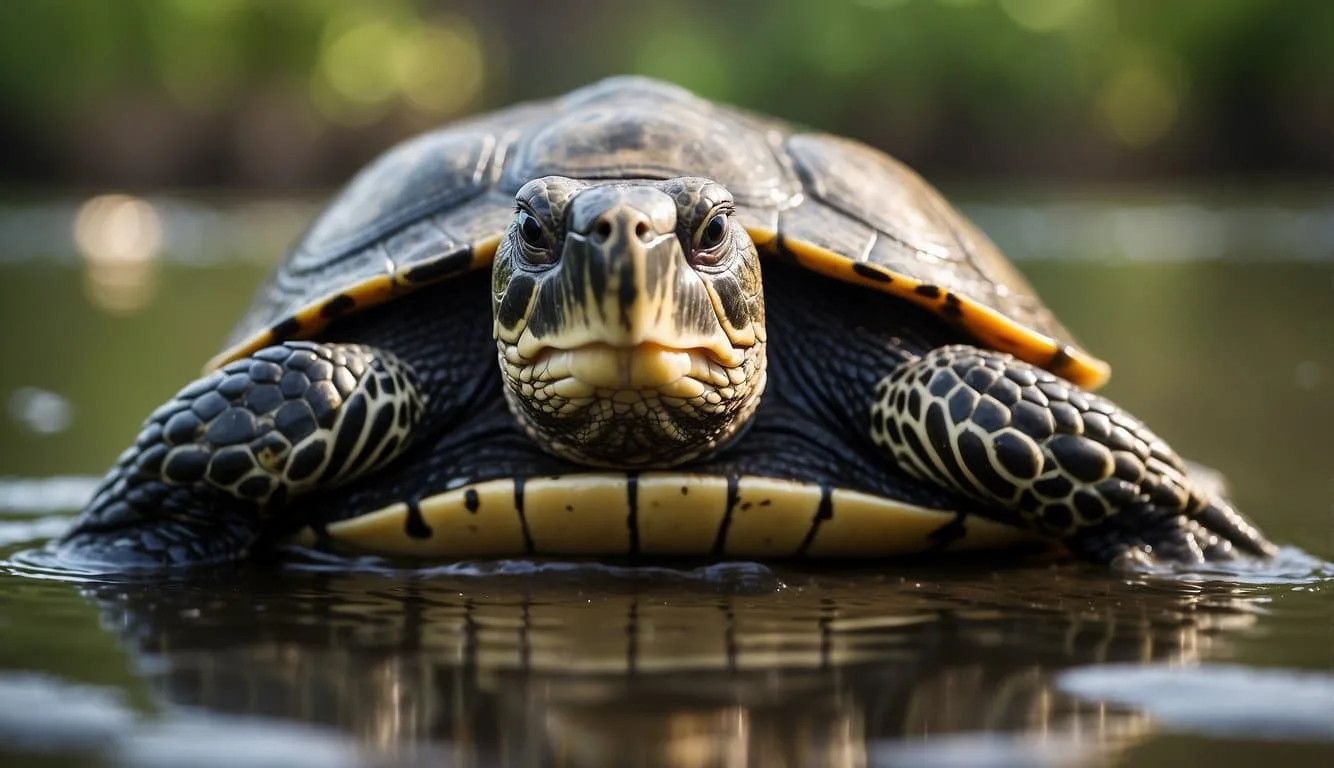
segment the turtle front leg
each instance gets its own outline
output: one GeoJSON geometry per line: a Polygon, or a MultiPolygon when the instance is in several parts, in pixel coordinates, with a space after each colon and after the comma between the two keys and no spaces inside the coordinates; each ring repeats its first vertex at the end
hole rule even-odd
{"type": "Polygon", "coordinates": [[[873,441],[890,451],[898,464],[908,473],[1004,510],[1035,529],[1063,540],[1076,553],[1090,560],[1123,564],[1190,563],[1229,559],[1239,552],[1258,557],[1272,556],[1275,547],[1220,494],[1218,484],[1195,478],[1177,454],[1138,420],[1113,403],[1006,354],[965,346],[938,348],[896,370],[878,383],[871,415],[873,441]]]}
{"type": "Polygon", "coordinates": [[[258,351],[188,385],[148,417],[134,445],[122,454],[70,531],[56,544],[60,553],[75,561],[153,567],[210,563],[241,559],[272,516],[290,499],[313,488],[327,488],[363,475],[400,455],[424,409],[414,371],[390,352],[359,345],[292,341],[258,351]]]}

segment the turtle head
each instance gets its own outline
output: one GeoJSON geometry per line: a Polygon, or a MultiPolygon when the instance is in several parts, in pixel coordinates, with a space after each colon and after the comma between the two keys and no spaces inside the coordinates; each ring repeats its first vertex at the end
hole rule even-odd
{"type": "Polygon", "coordinates": [[[546,176],[525,184],[516,195],[516,213],[495,255],[493,270],[494,329],[507,402],[527,432],[552,453],[580,463],[627,468],[671,466],[716,451],[735,435],[754,412],[765,383],[765,329],[760,267],[755,244],[734,218],[731,193],[713,181],[697,178],[648,181],[591,182],[546,176]]]}

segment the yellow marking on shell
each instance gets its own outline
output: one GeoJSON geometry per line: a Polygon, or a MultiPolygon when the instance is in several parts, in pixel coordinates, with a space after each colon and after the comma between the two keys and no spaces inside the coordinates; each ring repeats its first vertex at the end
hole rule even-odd
{"type": "Polygon", "coordinates": [[[536,478],[526,481],[524,489],[524,507],[534,547],[539,553],[566,554],[596,554],[629,551],[629,542],[627,477],[623,474],[593,473],[563,477],[536,478]]]}
{"type": "MultiPolygon", "coordinates": [[[[333,319],[381,304],[430,283],[425,282],[408,286],[399,277],[408,267],[399,270],[395,275],[378,275],[322,296],[304,306],[287,320],[296,324],[296,330],[278,339],[271,326],[214,356],[204,366],[205,374],[262,348],[290,339],[310,339],[326,327],[333,319]],[[348,311],[332,317],[324,315],[325,306],[345,296],[353,302],[348,311]]],[[[473,247],[467,271],[473,271],[490,266],[501,237],[497,235],[477,242],[473,247]]]]}
{"type": "MultiPolygon", "coordinates": [[[[942,287],[933,297],[917,293],[915,289],[926,284],[919,280],[873,264],[862,265],[889,277],[893,281],[882,281],[858,273],[854,267],[862,264],[820,247],[799,240],[785,240],[782,245],[803,268],[843,281],[873,288],[934,311],[949,319],[946,307],[953,300],[964,316],[958,322],[984,345],[1038,366],[1043,367],[1087,389],[1093,390],[1103,385],[1110,376],[1110,365],[1078,348],[1063,344],[1011,319],[1000,312],[942,287]]],[[[778,249],[778,234],[770,230],[751,227],[748,232],[758,248],[772,252],[778,249]]]]}
{"type": "MultiPolygon", "coordinates": [[[[833,516],[822,523],[807,552],[811,557],[836,556],[843,557],[901,555],[923,552],[922,542],[927,541],[932,534],[954,520],[956,513],[915,506],[858,492],[835,489],[832,493],[833,516]]],[[[1040,539],[1037,535],[1026,530],[971,515],[964,519],[964,536],[946,546],[948,550],[994,549],[1011,547],[1040,539]]]]}
{"type": "Polygon", "coordinates": [[[331,540],[346,542],[370,551],[419,556],[481,556],[500,553],[521,554],[525,548],[522,525],[515,506],[513,481],[501,480],[468,486],[422,499],[418,506],[423,520],[431,532],[429,538],[408,536],[409,507],[403,503],[395,503],[367,515],[329,524],[326,529],[331,540]],[[473,493],[476,503],[469,503],[473,493]],[[440,549],[447,542],[448,550],[440,549]]]}
{"type": "Polygon", "coordinates": [[[791,556],[798,551],[810,528],[820,504],[821,491],[818,486],[792,481],[771,478],[743,476],[738,483],[738,492],[726,538],[724,549],[728,555],[771,557],[791,556]]]}
{"type": "MultiPolygon", "coordinates": [[[[528,479],[524,484],[522,521],[512,480],[494,480],[462,487],[423,499],[418,506],[429,537],[409,536],[409,506],[399,502],[359,517],[329,524],[326,529],[330,540],[362,551],[439,558],[524,555],[526,550],[523,528],[525,519],[535,553],[551,555],[605,555],[630,551],[630,491],[625,473],[588,473],[528,479]]],[[[742,476],[737,483],[737,498],[727,516],[728,485],[726,476],[660,472],[639,475],[635,514],[640,553],[666,555],[710,555],[724,520],[728,518],[724,554],[730,557],[789,557],[797,554],[820,508],[821,489],[816,485],[774,478],[742,476]]],[[[835,488],[831,495],[831,517],[822,521],[804,555],[815,557],[877,557],[929,552],[939,547],[930,534],[955,521],[954,511],[926,508],[854,491],[835,488]]],[[[1041,539],[1037,534],[973,516],[965,518],[963,536],[946,548],[952,550],[1005,548],[1041,539]]],[[[307,532],[297,540],[312,545],[315,538],[307,532]]]]}
{"type": "Polygon", "coordinates": [[[638,527],[641,552],[666,554],[681,553],[706,553],[711,551],[725,512],[728,488],[724,479],[712,476],[682,475],[663,473],[641,475],[639,479],[638,508],[638,527]]]}

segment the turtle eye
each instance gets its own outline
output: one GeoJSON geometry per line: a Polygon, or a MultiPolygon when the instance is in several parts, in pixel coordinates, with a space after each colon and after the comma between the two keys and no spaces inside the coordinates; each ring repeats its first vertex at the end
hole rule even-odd
{"type": "Polygon", "coordinates": [[[536,217],[527,211],[521,210],[518,214],[517,231],[523,246],[520,250],[525,261],[532,264],[543,265],[553,263],[555,259],[550,248],[546,232],[536,217]]]}
{"type": "Polygon", "coordinates": [[[696,265],[707,266],[719,263],[726,254],[718,248],[726,241],[729,224],[729,211],[723,210],[714,213],[697,232],[694,252],[692,260],[696,265]]]}

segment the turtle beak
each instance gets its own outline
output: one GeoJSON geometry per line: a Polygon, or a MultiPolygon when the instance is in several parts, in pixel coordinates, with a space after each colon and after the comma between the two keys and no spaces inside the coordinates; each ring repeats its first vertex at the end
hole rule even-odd
{"type": "Polygon", "coordinates": [[[530,359],[543,348],[570,350],[596,345],[611,350],[707,350],[717,361],[734,366],[741,356],[721,326],[709,294],[700,277],[688,266],[678,234],[676,201],[656,187],[589,187],[572,200],[567,211],[567,227],[556,284],[543,291],[537,302],[550,301],[557,305],[537,308],[535,315],[561,318],[552,328],[530,326],[518,341],[518,352],[530,359]]]}

